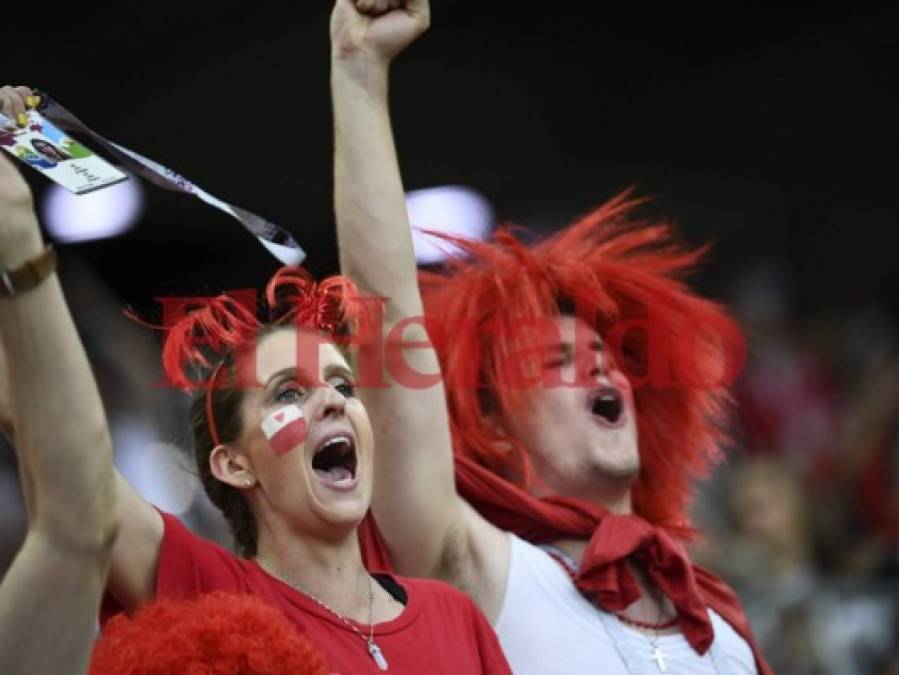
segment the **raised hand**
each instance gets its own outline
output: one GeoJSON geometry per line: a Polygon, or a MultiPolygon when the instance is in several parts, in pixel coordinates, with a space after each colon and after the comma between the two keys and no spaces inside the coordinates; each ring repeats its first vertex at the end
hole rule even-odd
{"type": "MultiPolygon", "coordinates": [[[[0,151],[0,272],[16,268],[19,264],[41,250],[42,240],[37,219],[34,212],[32,195],[28,185],[6,153],[0,151]]],[[[0,90],[0,111],[16,125],[23,126],[25,110],[36,106],[38,102],[28,87],[3,86],[0,90]]],[[[9,440],[13,440],[13,415],[8,367],[4,349],[0,344],[0,434],[6,435],[9,440]]]]}
{"type": "MultiPolygon", "coordinates": [[[[36,284],[0,297],[0,343],[5,353],[8,385],[0,384],[0,409],[13,403],[15,422],[15,443],[29,522],[25,542],[0,586],[0,658],[4,671],[40,675],[86,672],[97,613],[107,576],[110,552],[118,530],[113,454],[102,403],[56,276],[46,268],[36,284]],[[46,633],[54,636],[51,641],[33,639],[46,633]]],[[[43,245],[29,187],[5,152],[0,152],[0,273],[15,272],[44,252],[43,245]]],[[[30,90],[6,87],[0,89],[0,108],[20,126],[22,113],[29,105],[30,90]]]]}
{"type": "Polygon", "coordinates": [[[25,86],[13,86],[7,85],[0,88],[0,112],[12,121],[13,125],[24,127],[26,123],[26,118],[25,114],[27,109],[35,107],[39,104],[39,97],[35,96],[30,88],[25,86]]]}
{"type": "Polygon", "coordinates": [[[359,59],[386,66],[404,49],[428,28],[430,20],[429,0],[337,0],[331,18],[332,56],[338,60],[348,60],[359,59]]]}
{"type": "MultiPolygon", "coordinates": [[[[409,220],[392,132],[388,104],[388,64],[429,26],[429,6],[425,0],[398,2],[387,0],[337,0],[331,21],[335,154],[335,205],[341,268],[368,296],[387,299],[381,319],[384,336],[401,327],[403,339],[427,346],[429,338],[420,320],[423,313],[409,220]]],[[[444,390],[441,383],[421,390],[391,379],[388,387],[362,387],[359,393],[372,419],[379,454],[375,467],[375,487],[372,509],[394,560],[400,561],[400,574],[431,575],[447,557],[448,542],[464,541],[454,528],[464,504],[455,492],[451,438],[444,390]],[[416,512],[415,522],[410,524],[409,511],[416,512]]],[[[406,364],[416,373],[439,374],[439,363],[434,349],[422,348],[405,352],[406,364]]],[[[376,357],[362,350],[359,359],[376,357]]],[[[499,535],[500,549],[508,538],[499,535]]],[[[463,554],[451,551],[454,561],[463,554]]],[[[458,550],[469,550],[461,543],[458,550]]]]}

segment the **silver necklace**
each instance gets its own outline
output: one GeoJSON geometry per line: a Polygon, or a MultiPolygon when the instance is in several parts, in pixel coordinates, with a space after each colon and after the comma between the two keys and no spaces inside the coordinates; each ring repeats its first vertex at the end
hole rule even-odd
{"type": "MultiPolygon", "coordinates": [[[[569,575],[573,581],[579,570],[580,564],[569,555],[561,549],[551,544],[543,544],[539,546],[558,562],[569,575]]],[[[652,650],[651,658],[655,663],[660,672],[668,672],[667,664],[668,656],[657,643],[660,635],[657,631],[650,634],[646,634],[652,650]]],[[[623,614],[612,612],[612,616],[621,623],[631,623],[639,627],[644,627],[641,623],[628,621],[623,614]]],[[[659,621],[664,613],[664,596],[655,599],[660,608],[659,621]]]]}
{"type": "Polygon", "coordinates": [[[651,636],[647,636],[653,651],[651,658],[655,661],[656,665],[660,672],[667,672],[667,661],[668,657],[662,650],[658,643],[659,635],[657,633],[651,636]]]}
{"type": "Polygon", "coordinates": [[[373,607],[374,595],[372,578],[368,574],[368,621],[370,629],[367,637],[356,626],[335,610],[293,580],[277,572],[269,561],[261,555],[257,554],[256,559],[262,568],[275,577],[299,591],[338,618],[342,622],[350,628],[366,643],[367,649],[371,657],[382,671],[388,671],[388,663],[381,649],[375,642],[373,636],[374,627],[373,620],[373,607]]]}
{"type": "MultiPolygon", "coordinates": [[[[649,628],[653,632],[645,634],[652,648],[652,654],[650,658],[654,661],[659,671],[664,673],[668,671],[667,664],[668,656],[661,648],[658,643],[661,634],[655,629],[649,628]]],[[[660,592],[654,599],[659,607],[659,618],[657,624],[661,623],[662,616],[664,615],[664,596],[660,592]]],[[[617,618],[622,622],[622,615],[615,614],[617,618]]]]}

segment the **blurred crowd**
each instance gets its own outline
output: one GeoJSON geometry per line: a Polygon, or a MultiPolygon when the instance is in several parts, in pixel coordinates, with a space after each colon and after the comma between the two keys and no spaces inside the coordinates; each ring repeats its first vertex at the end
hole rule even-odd
{"type": "MultiPolygon", "coordinates": [[[[699,493],[693,512],[705,535],[694,546],[695,560],[721,574],[739,593],[774,672],[792,675],[899,675],[899,328],[888,308],[877,304],[860,305],[852,313],[797,312],[790,302],[789,276],[779,264],[761,262],[737,274],[727,301],[747,331],[749,359],[736,388],[732,447],[725,462],[699,493]]],[[[227,529],[200,490],[187,452],[187,396],[162,386],[157,335],[123,317],[122,302],[71,254],[61,264],[62,280],[96,372],[112,426],[118,464],[130,482],[151,500],[211,538],[227,543],[227,529]]],[[[12,450],[0,450],[0,568],[6,569],[24,535],[25,527],[12,450]]]]}
{"type": "Polygon", "coordinates": [[[724,576],[739,593],[774,672],[796,675],[899,674],[899,344],[895,320],[886,307],[872,302],[848,312],[795,312],[788,268],[768,261],[738,277],[730,301],[747,333],[750,357],[737,387],[732,449],[724,466],[704,489],[695,506],[696,518],[705,528],[706,538],[697,544],[697,558],[724,576]]]}

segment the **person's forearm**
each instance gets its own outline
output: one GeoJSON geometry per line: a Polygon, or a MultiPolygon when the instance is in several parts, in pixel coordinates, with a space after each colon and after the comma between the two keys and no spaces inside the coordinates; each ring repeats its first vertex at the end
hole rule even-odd
{"type": "Polygon", "coordinates": [[[342,271],[356,281],[365,292],[388,298],[388,316],[397,314],[398,318],[421,315],[421,302],[418,290],[416,264],[404,194],[388,111],[387,68],[378,64],[361,65],[357,62],[350,64],[335,57],[332,63],[332,84],[335,132],[335,205],[342,271]]]}
{"type": "MultiPolygon", "coordinates": [[[[108,548],[115,530],[112,446],[100,397],[55,273],[37,287],[14,298],[0,300],[0,338],[7,356],[17,449],[23,459],[26,483],[31,486],[35,515],[30,527],[36,528],[60,544],[82,549],[108,548]]],[[[0,263],[6,269],[15,268],[42,251],[40,237],[19,239],[5,248],[0,263]]]]}

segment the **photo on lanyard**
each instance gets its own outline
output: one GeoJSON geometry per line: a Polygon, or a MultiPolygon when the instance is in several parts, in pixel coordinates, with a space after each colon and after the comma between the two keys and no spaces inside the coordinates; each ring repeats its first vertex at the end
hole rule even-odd
{"type": "Polygon", "coordinates": [[[12,120],[0,113],[0,143],[7,152],[40,172],[70,192],[80,195],[113,185],[128,179],[127,175],[61,131],[46,119],[36,110],[27,110],[27,124],[20,128],[15,126],[12,120]]]}

